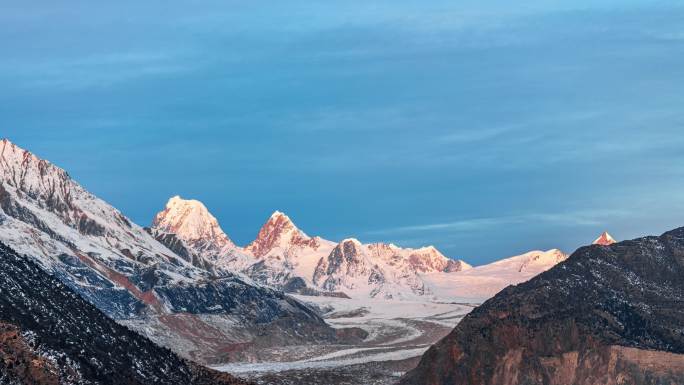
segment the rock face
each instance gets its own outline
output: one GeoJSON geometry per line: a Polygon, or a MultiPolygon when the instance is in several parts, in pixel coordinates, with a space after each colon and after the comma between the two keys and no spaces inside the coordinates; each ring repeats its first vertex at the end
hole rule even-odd
{"type": "Polygon", "coordinates": [[[313,283],[325,291],[340,291],[356,297],[399,298],[406,299],[424,296],[430,294],[429,290],[420,274],[435,273],[456,272],[472,268],[464,262],[450,260],[437,251],[433,246],[419,249],[404,249],[391,244],[376,243],[366,245],[355,239],[346,239],[339,243],[326,258],[320,259],[313,276],[313,283]]]}
{"type": "Polygon", "coordinates": [[[221,268],[207,256],[213,255],[212,247],[229,250],[235,247],[202,205],[196,202],[187,203],[177,198],[171,200],[163,216],[158,216],[159,231],[151,235],[108,204],[85,190],[63,170],[3,139],[0,144],[0,241],[32,259],[110,317],[144,334],[156,342],[172,347],[185,356],[204,362],[222,361],[239,355],[246,350],[256,351],[265,344],[329,342],[335,338],[335,332],[315,312],[281,292],[254,284],[243,277],[221,268]],[[180,235],[160,232],[162,230],[177,231],[180,235]]]}
{"type": "Polygon", "coordinates": [[[319,290],[311,285],[311,278],[316,265],[320,259],[328,255],[334,247],[335,243],[319,237],[310,237],[298,228],[287,215],[276,210],[262,227],[254,241],[244,249],[256,258],[257,262],[244,271],[257,282],[281,288],[290,292],[306,294],[316,294],[319,290]]]}
{"type": "Polygon", "coordinates": [[[656,237],[649,237],[613,244],[609,246],[596,245],[580,248],[565,262],[525,283],[507,288],[465,317],[452,333],[427,351],[417,368],[405,375],[400,381],[401,385],[474,384],[505,385],[539,384],[560,385],[607,385],[684,384],[684,247],[684,227],[656,237]]]}
{"type": "Polygon", "coordinates": [[[319,248],[321,242],[320,238],[312,238],[308,236],[294,225],[290,218],[282,212],[276,211],[261,228],[255,240],[246,247],[246,250],[257,258],[261,258],[267,255],[276,249],[287,250],[293,246],[306,247],[314,249],[319,248]]]}
{"type": "Polygon", "coordinates": [[[202,367],[180,358],[167,349],[159,347],[147,339],[114,322],[59,281],[46,273],[30,259],[20,256],[4,245],[0,243],[0,384],[66,385],[77,384],[158,384],[172,385],[247,384],[228,375],[202,367]]]}

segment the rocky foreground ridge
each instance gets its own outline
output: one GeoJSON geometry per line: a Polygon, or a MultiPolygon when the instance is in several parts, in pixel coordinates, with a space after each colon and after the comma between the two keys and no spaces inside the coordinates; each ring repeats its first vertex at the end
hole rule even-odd
{"type": "Polygon", "coordinates": [[[0,384],[15,385],[23,384],[42,385],[80,384],[95,385],[149,385],[227,385],[247,384],[227,374],[214,371],[182,359],[167,349],[157,346],[149,340],[113,321],[57,279],[44,272],[37,264],[0,243],[0,384]]]}
{"type": "Polygon", "coordinates": [[[404,375],[400,385],[484,384],[495,385],[547,384],[552,385],[609,385],[684,384],[684,227],[656,237],[648,237],[607,245],[594,245],[581,248],[559,265],[525,283],[507,288],[468,315],[450,334],[426,352],[417,368],[404,375]]]}

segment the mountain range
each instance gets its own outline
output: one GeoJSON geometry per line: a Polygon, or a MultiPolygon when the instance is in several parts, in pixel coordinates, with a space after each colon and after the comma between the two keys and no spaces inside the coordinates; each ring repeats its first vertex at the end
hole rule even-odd
{"type": "Polygon", "coordinates": [[[311,237],[297,227],[286,214],[276,210],[264,224],[253,241],[243,248],[235,245],[220,227],[216,219],[201,202],[175,196],[168,201],[164,209],[156,215],[148,231],[167,246],[194,260],[207,260],[219,267],[240,273],[258,283],[290,293],[358,298],[409,299],[435,300],[455,297],[477,299],[488,298],[508,285],[524,281],[564,260],[567,256],[559,250],[534,251],[475,268],[464,261],[448,258],[433,246],[418,248],[403,248],[387,243],[364,244],[352,237],[336,243],[317,236],[311,237]]]}
{"type": "MultiPolygon", "coordinates": [[[[237,246],[219,225],[218,221],[200,201],[172,197],[147,228],[140,227],[115,208],[87,191],[64,170],[5,140],[0,141],[0,242],[12,248],[4,251],[40,269],[108,317],[188,359],[207,364],[241,360],[263,360],[266,348],[292,345],[347,344],[364,338],[364,332],[330,327],[314,309],[285,293],[345,298],[425,301],[484,300],[509,285],[523,282],[565,260],[567,256],[559,250],[535,251],[501,260],[488,265],[473,267],[463,261],[448,258],[434,247],[404,248],[388,243],[363,243],[353,237],[337,242],[306,234],[284,213],[277,211],[268,218],[251,243],[244,247],[237,246]]],[[[27,325],[21,323],[7,326],[13,335],[27,325]]],[[[605,243],[613,239],[606,235],[598,239],[605,243]]]]}
{"type": "MultiPolygon", "coordinates": [[[[167,238],[168,247],[161,243],[110,205],[86,191],[63,170],[4,139],[0,144],[0,241],[27,256],[110,317],[145,335],[163,346],[171,346],[184,356],[203,362],[225,361],[237,356],[258,352],[260,346],[277,344],[329,342],[336,341],[336,331],[327,325],[313,310],[279,291],[251,282],[243,276],[217,266],[204,256],[213,254],[198,243],[193,244],[193,250],[203,250],[206,254],[196,255],[185,252],[181,242],[174,243],[167,238]]],[[[197,232],[203,237],[213,234],[197,232]]]]}

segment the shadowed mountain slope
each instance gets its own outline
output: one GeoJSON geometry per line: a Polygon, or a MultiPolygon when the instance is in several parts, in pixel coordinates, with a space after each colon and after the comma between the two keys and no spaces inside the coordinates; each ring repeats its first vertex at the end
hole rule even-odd
{"type": "Polygon", "coordinates": [[[559,385],[564,384],[586,385],[601,384],[684,384],[684,227],[656,237],[648,237],[607,245],[596,245],[580,248],[569,259],[525,283],[507,288],[468,315],[448,336],[427,351],[417,368],[405,375],[401,381],[402,385],[473,384],[504,385],[543,384],[559,385]]]}
{"type": "Polygon", "coordinates": [[[169,350],[155,345],[147,339],[114,322],[58,280],[46,273],[31,260],[17,254],[5,245],[0,244],[0,384],[107,384],[224,385],[245,383],[226,374],[213,371],[180,358],[169,350]]]}

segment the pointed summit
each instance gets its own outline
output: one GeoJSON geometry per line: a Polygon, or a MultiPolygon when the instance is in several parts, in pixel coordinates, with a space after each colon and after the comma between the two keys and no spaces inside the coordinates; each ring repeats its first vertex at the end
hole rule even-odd
{"type": "Polygon", "coordinates": [[[233,243],[223,231],[219,225],[217,220],[208,210],[202,202],[195,200],[188,200],[184,199],[179,196],[173,196],[167,203],[164,210],[158,213],[155,217],[152,224],[152,229],[166,233],[173,233],[181,239],[192,244],[202,244],[204,250],[208,248],[219,250],[225,247],[235,247],[233,243]]]}
{"type": "Polygon", "coordinates": [[[283,217],[287,219],[288,220],[290,220],[288,216],[284,213],[278,210],[275,210],[270,217],[270,220],[276,220],[281,217],[283,217]]]}
{"type": "Polygon", "coordinates": [[[465,270],[473,267],[463,261],[449,258],[443,254],[433,245],[428,246],[415,249],[403,249],[403,253],[407,254],[407,258],[409,262],[417,271],[422,273],[439,272],[445,272],[450,273],[465,270]]]}
{"type": "Polygon", "coordinates": [[[256,257],[261,257],[267,254],[275,248],[279,248],[286,250],[295,245],[300,246],[308,245],[314,247],[317,242],[316,238],[311,238],[298,228],[287,215],[279,211],[275,211],[261,228],[255,240],[244,249],[249,251],[256,257]]]}
{"type": "Polygon", "coordinates": [[[604,231],[592,244],[597,245],[603,245],[605,246],[610,245],[616,243],[615,239],[607,232],[604,231]]]}

